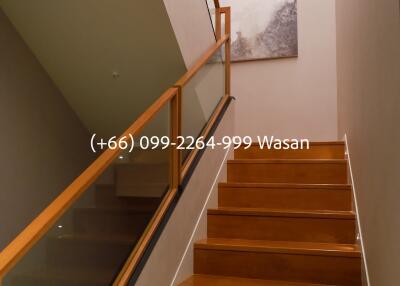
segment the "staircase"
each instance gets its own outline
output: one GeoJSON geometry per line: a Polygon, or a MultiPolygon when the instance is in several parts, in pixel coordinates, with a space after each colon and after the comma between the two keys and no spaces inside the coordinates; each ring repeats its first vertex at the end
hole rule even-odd
{"type": "MultiPolygon", "coordinates": [[[[103,139],[100,144],[105,150],[81,173],[42,210],[37,214],[31,214],[34,218],[0,253],[0,285],[5,286],[61,286],[72,285],[77,286],[124,285],[133,284],[158,237],[184,188],[179,187],[188,180],[201,155],[200,149],[183,151],[178,148],[166,148],[162,138],[169,137],[170,145],[175,147],[181,143],[179,139],[182,135],[193,135],[208,139],[218,125],[232,101],[231,92],[231,54],[230,7],[220,7],[216,0],[215,19],[216,42],[209,46],[182,76],[168,88],[130,124],[124,132],[104,145],[103,139]],[[145,134],[150,137],[164,135],[157,144],[151,138],[145,149],[151,151],[148,157],[139,145],[145,134]],[[182,104],[188,97],[197,100],[199,96],[207,99],[207,112],[203,112],[201,104],[189,105],[182,104]],[[103,179],[111,174],[113,178],[104,185],[103,179]],[[158,158],[160,152],[164,154],[164,159],[158,158]],[[187,125],[190,130],[186,133],[187,125]]],[[[157,36],[152,34],[149,41],[153,43],[157,36]]]]}
{"type": "Polygon", "coordinates": [[[218,197],[218,208],[208,210],[208,238],[194,244],[194,275],[179,285],[184,286],[237,286],[241,285],[256,286],[294,286],[321,285],[354,286],[361,285],[361,256],[359,247],[356,243],[356,229],[355,214],[352,209],[352,191],[347,179],[347,163],[345,159],[343,142],[316,142],[311,144],[309,150],[260,150],[255,144],[246,150],[242,147],[235,151],[235,159],[227,162],[227,182],[219,184],[218,197]]]}

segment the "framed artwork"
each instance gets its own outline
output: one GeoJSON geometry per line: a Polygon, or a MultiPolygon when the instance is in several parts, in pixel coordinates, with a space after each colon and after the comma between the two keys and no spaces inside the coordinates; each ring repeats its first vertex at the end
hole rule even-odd
{"type": "MultiPolygon", "coordinates": [[[[231,55],[232,61],[242,61],[294,57],[298,57],[297,14],[297,0],[220,0],[221,7],[231,6],[231,32],[232,40],[231,55]]],[[[214,5],[212,0],[207,0],[211,14],[215,14],[213,10],[214,5]]]]}

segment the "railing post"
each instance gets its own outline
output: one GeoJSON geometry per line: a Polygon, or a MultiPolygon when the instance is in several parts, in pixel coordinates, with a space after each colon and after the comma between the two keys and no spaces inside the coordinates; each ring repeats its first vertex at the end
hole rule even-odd
{"type": "Polygon", "coordinates": [[[231,12],[230,7],[226,7],[225,9],[224,7],[225,13],[225,34],[229,35],[229,38],[225,45],[225,94],[227,95],[231,95],[231,12]]]}
{"type": "Polygon", "coordinates": [[[221,39],[222,35],[222,13],[225,17],[224,26],[224,33],[230,37],[225,44],[225,95],[230,95],[231,93],[231,36],[231,12],[230,7],[221,7],[216,9],[216,36],[217,40],[221,39]]]}
{"type": "Polygon", "coordinates": [[[217,41],[221,39],[222,34],[221,29],[222,31],[222,21],[221,17],[222,13],[221,8],[216,8],[215,16],[216,18],[215,22],[216,26],[215,29],[216,35],[216,39],[217,41]]]}
{"type": "Polygon", "coordinates": [[[182,88],[178,87],[173,98],[170,103],[170,137],[171,143],[170,149],[171,147],[170,179],[171,189],[175,189],[179,187],[181,178],[181,151],[177,147],[178,143],[178,138],[181,134],[181,100],[182,88]]]}

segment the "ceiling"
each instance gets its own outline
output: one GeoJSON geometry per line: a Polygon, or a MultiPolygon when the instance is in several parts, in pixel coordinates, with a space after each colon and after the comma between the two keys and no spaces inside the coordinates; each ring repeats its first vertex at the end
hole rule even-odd
{"type": "MultiPolygon", "coordinates": [[[[123,0],[57,0],[37,0],[33,1],[19,0],[1,0],[0,5],[4,11],[78,116],[90,132],[106,137],[118,135],[126,128],[156,99],[186,71],[180,50],[162,0],[141,1],[123,0]]],[[[168,111],[160,114],[155,128],[166,128],[168,111]]]]}

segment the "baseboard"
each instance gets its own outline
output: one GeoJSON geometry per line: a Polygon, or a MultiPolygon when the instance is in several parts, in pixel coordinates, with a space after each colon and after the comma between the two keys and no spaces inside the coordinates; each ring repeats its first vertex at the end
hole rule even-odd
{"type": "Polygon", "coordinates": [[[357,200],[357,194],[356,187],[354,181],[351,164],[351,160],[349,150],[347,138],[347,134],[344,135],[345,147],[345,154],[348,164],[348,168],[350,183],[352,187],[353,200],[353,204],[355,212],[356,212],[357,228],[357,241],[359,244],[361,249],[362,255],[362,261],[363,265],[362,270],[362,276],[363,286],[370,286],[370,282],[367,262],[366,259],[364,244],[361,225],[357,200]]]}
{"type": "Polygon", "coordinates": [[[185,251],[182,256],[180,262],[172,280],[170,284],[170,286],[174,286],[181,281],[177,281],[177,279],[181,270],[183,264],[187,256],[189,251],[193,249],[194,238],[199,226],[201,220],[205,214],[207,210],[211,195],[212,195],[214,191],[217,191],[216,185],[218,184],[221,175],[221,171],[223,170],[225,163],[226,165],[227,160],[232,148],[229,148],[225,153],[224,157],[220,166],[217,173],[212,185],[211,186],[208,194],[201,211],[198,217],[195,225],[193,229],[189,240],[186,246],[185,251]]]}

